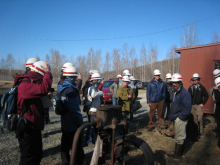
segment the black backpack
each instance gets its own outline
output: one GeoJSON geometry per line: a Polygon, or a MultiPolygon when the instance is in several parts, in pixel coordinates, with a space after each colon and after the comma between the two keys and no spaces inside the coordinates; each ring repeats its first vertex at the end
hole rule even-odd
{"type": "MultiPolygon", "coordinates": [[[[17,123],[20,115],[17,112],[17,94],[18,86],[23,82],[29,82],[27,81],[22,81],[20,84],[16,85],[15,85],[11,88],[6,91],[3,95],[1,99],[1,103],[0,120],[0,127],[2,131],[6,128],[7,130],[12,131],[16,130],[17,123]]],[[[23,103],[23,107],[21,111],[22,112],[24,113],[25,109],[26,109],[23,103]]]]}
{"type": "Polygon", "coordinates": [[[61,95],[60,94],[56,94],[58,95],[54,96],[55,101],[54,105],[55,103],[55,113],[58,115],[63,115],[67,113],[68,109],[66,108],[65,107],[65,106],[61,99],[61,95]]]}

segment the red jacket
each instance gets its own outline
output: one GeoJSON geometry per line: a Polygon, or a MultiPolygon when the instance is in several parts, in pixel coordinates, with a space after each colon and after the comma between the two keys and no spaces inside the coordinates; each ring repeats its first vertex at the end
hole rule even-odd
{"type": "Polygon", "coordinates": [[[22,81],[25,81],[21,83],[18,88],[17,103],[17,111],[20,115],[20,112],[22,108],[23,103],[25,100],[26,112],[23,117],[25,117],[31,123],[31,127],[34,129],[38,129],[42,130],[44,129],[44,125],[43,108],[40,97],[47,95],[51,87],[52,83],[52,76],[50,72],[45,72],[45,75],[44,75],[42,84],[31,83],[31,80],[26,76],[21,76],[17,77],[14,81],[14,84],[17,84],[22,81]]]}

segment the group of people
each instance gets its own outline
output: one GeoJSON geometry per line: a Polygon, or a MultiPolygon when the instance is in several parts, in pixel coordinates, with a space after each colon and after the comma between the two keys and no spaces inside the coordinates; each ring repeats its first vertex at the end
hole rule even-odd
{"type": "MultiPolygon", "coordinates": [[[[152,130],[153,118],[157,108],[158,122],[165,120],[173,121],[175,133],[175,147],[174,158],[180,159],[182,150],[186,136],[186,125],[191,113],[198,128],[197,136],[203,135],[204,131],[202,119],[203,115],[202,108],[206,103],[208,99],[208,94],[205,88],[199,83],[200,79],[199,74],[195,73],[192,78],[193,85],[189,87],[188,92],[183,86],[181,74],[176,73],[171,76],[170,73],[166,75],[167,82],[165,84],[160,77],[160,72],[157,68],[154,72],[154,77],[149,83],[147,89],[147,103],[150,108],[149,116],[148,129],[152,130]]],[[[49,64],[43,61],[38,61],[33,58],[27,61],[26,66],[26,71],[25,75],[20,75],[15,78],[14,83],[16,85],[20,84],[18,88],[17,101],[17,109],[18,113],[25,108],[25,112],[21,117],[17,126],[16,133],[18,140],[21,154],[20,159],[20,164],[39,165],[42,157],[42,139],[41,132],[44,128],[44,108],[42,102],[42,98],[51,94],[52,78],[49,64]]],[[[69,164],[71,148],[74,136],[77,130],[83,123],[83,119],[80,107],[81,102],[80,95],[82,84],[82,76],[71,63],[65,63],[62,68],[60,81],[57,86],[58,94],[59,94],[67,112],[61,116],[61,127],[62,131],[61,144],[61,159],[63,164],[69,164]]],[[[113,105],[118,105],[122,106],[122,115],[129,120],[132,119],[131,106],[139,94],[136,86],[137,80],[132,76],[128,70],[124,70],[122,76],[117,74],[117,80],[109,87],[113,95],[113,105]]],[[[92,121],[97,110],[96,107],[101,105],[103,100],[103,92],[101,91],[104,81],[96,70],[89,71],[89,77],[82,89],[83,93],[83,100],[84,110],[88,115],[88,121],[92,121]]],[[[216,86],[210,89],[209,93],[212,97],[216,105],[215,117],[217,125],[218,146],[220,147],[220,113],[218,109],[220,108],[220,70],[216,69],[213,74],[216,86]]],[[[82,138],[79,139],[82,140],[78,143],[77,158],[76,162],[83,165],[88,164],[83,149],[82,138]]],[[[89,145],[95,143],[97,135],[94,128],[92,127],[87,129],[85,145],[89,145]]]]}
{"type": "MultiPolygon", "coordinates": [[[[166,84],[160,78],[161,73],[157,68],[154,72],[154,78],[149,82],[146,95],[147,103],[150,108],[150,112],[148,113],[149,119],[148,126],[148,130],[151,131],[154,127],[153,118],[155,114],[155,110],[157,109],[157,123],[162,123],[167,121],[171,121],[174,125],[174,130],[175,134],[174,138],[175,144],[175,149],[174,154],[170,155],[172,157],[176,159],[180,159],[183,153],[184,149],[184,142],[186,138],[186,128],[192,127],[192,125],[187,125],[191,114],[193,117],[193,122],[196,127],[193,131],[191,136],[195,141],[199,140],[200,136],[204,135],[203,114],[202,108],[206,103],[208,99],[208,93],[204,86],[200,82],[200,77],[198,73],[194,73],[191,79],[193,83],[188,89],[188,91],[183,87],[182,76],[178,73],[171,75],[169,72],[166,76],[166,84]]],[[[220,69],[216,69],[212,72],[215,79],[215,86],[208,91],[213,100],[216,105],[215,116],[217,127],[218,146],[220,147],[220,109],[219,111],[220,105],[220,69]]]]}
{"type": "MultiPolygon", "coordinates": [[[[51,103],[52,85],[52,75],[50,71],[50,65],[43,61],[38,61],[34,57],[26,61],[26,70],[25,75],[19,75],[15,77],[14,81],[14,85],[18,85],[17,102],[17,111],[20,116],[17,126],[16,132],[16,136],[18,139],[20,151],[20,165],[39,165],[41,161],[43,155],[42,136],[41,132],[44,128],[44,124],[49,122],[49,111],[48,107],[51,107],[51,105],[45,105],[49,99],[51,103]]],[[[61,79],[57,87],[58,88],[58,92],[61,96],[62,101],[67,109],[67,113],[61,116],[61,127],[62,131],[61,144],[61,158],[63,164],[69,164],[70,158],[70,154],[69,154],[74,135],[77,129],[83,124],[83,120],[80,108],[79,107],[80,102],[79,95],[79,89],[81,88],[82,80],[81,74],[78,76],[75,68],[71,65],[65,64],[62,69],[62,74],[61,79]]],[[[79,143],[77,155],[77,163],[86,165],[87,161],[81,143],[79,143]]]]}
{"type": "MultiPolygon", "coordinates": [[[[44,124],[49,122],[49,108],[41,103],[45,103],[45,97],[50,99],[52,88],[51,90],[52,82],[52,76],[49,64],[43,61],[38,61],[33,57],[26,62],[26,70],[25,75],[20,75],[15,78],[14,83],[15,85],[20,84],[18,88],[17,105],[17,109],[18,113],[25,108],[25,113],[20,118],[16,132],[16,136],[18,139],[21,156],[20,157],[20,164],[34,164],[39,165],[41,160],[43,151],[42,142],[42,136],[41,132],[44,128],[44,124]]],[[[61,128],[62,132],[61,143],[61,156],[62,164],[69,164],[71,148],[74,136],[77,130],[83,123],[83,119],[80,107],[81,102],[80,95],[82,84],[82,76],[71,63],[65,63],[62,67],[60,79],[57,86],[57,92],[61,97],[66,113],[61,115],[61,128]]],[[[88,121],[92,121],[97,110],[96,107],[101,105],[103,93],[101,90],[104,82],[97,70],[91,70],[89,73],[89,77],[82,89],[83,93],[83,99],[84,111],[87,112],[88,117],[88,121]]],[[[116,99],[113,105],[121,105],[122,107],[124,117],[128,118],[131,104],[133,100],[138,96],[134,94],[136,88],[133,82],[134,82],[135,78],[131,76],[128,70],[124,70],[123,76],[118,75],[115,83],[116,85],[114,89],[112,88],[117,95],[114,95],[116,99]]],[[[77,164],[85,165],[87,162],[83,149],[82,138],[79,139],[78,147],[76,159],[77,164]]],[[[85,145],[95,144],[97,135],[93,127],[89,127],[86,134],[85,145]]]]}

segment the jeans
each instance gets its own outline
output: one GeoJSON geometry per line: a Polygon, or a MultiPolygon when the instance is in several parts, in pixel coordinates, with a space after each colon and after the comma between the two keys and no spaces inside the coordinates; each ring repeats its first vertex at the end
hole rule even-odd
{"type": "Polygon", "coordinates": [[[165,118],[163,119],[168,120],[168,118],[170,107],[170,103],[168,102],[164,102],[163,110],[162,117],[163,117],[165,118]],[[166,117],[164,117],[165,114],[166,111],[166,117]]]}
{"type": "Polygon", "coordinates": [[[117,105],[117,98],[112,97],[112,103],[113,105],[117,105]]]}
{"type": "MultiPolygon", "coordinates": [[[[89,145],[93,143],[94,144],[95,143],[97,138],[97,134],[95,133],[95,129],[92,125],[91,127],[88,127],[86,133],[86,141],[85,139],[86,143],[85,145],[89,145]]],[[[91,120],[96,116],[94,115],[88,115],[89,121],[89,122],[93,121],[91,120]]]]}

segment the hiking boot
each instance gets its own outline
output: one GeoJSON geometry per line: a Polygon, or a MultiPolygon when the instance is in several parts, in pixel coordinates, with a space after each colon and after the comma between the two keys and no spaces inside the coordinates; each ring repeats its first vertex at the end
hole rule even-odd
{"type": "Polygon", "coordinates": [[[174,157],[175,160],[180,160],[182,155],[182,152],[183,144],[177,143],[175,156],[174,157]]]}
{"type": "Polygon", "coordinates": [[[174,152],[173,152],[170,154],[166,154],[165,156],[169,158],[171,158],[175,160],[178,160],[178,162],[181,158],[183,150],[183,144],[175,143],[175,148],[174,152]]]}
{"type": "Polygon", "coordinates": [[[175,148],[173,152],[170,153],[172,154],[165,154],[166,157],[174,159],[176,154],[177,148],[177,143],[175,143],[175,148]]]}

